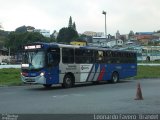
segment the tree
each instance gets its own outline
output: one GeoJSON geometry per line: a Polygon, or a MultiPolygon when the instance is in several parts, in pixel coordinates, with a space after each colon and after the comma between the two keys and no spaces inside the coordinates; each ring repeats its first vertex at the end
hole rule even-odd
{"type": "Polygon", "coordinates": [[[52,42],[55,42],[57,37],[57,31],[55,29],[52,34],[50,36],[52,42]]]}
{"type": "Polygon", "coordinates": [[[75,22],[72,22],[72,17],[70,16],[69,20],[68,27],[74,29],[76,32],[76,26],[75,22]]]}
{"type": "Polygon", "coordinates": [[[2,27],[1,22],[0,24],[0,30],[2,27]]]}
{"type": "Polygon", "coordinates": [[[157,33],[160,33],[160,30],[158,30],[157,33]]]}
{"type": "Polygon", "coordinates": [[[8,32],[3,30],[0,30],[0,46],[5,46],[6,41],[7,43],[8,37],[8,32]]]}
{"type": "Polygon", "coordinates": [[[9,32],[2,30],[0,30],[0,36],[4,36],[7,37],[9,32]]]}
{"type": "Polygon", "coordinates": [[[21,50],[22,46],[28,43],[39,42],[49,42],[50,40],[50,39],[45,37],[41,34],[37,32],[26,32],[22,33],[16,32],[11,32],[8,37],[8,39],[7,46],[10,47],[11,51],[14,53],[19,52],[17,51],[21,50]]]}
{"type": "Polygon", "coordinates": [[[74,21],[72,28],[76,31],[76,25],[74,21]]]}
{"type": "Polygon", "coordinates": [[[78,38],[79,37],[77,31],[76,31],[70,27],[66,28],[65,27],[61,29],[60,29],[59,33],[57,37],[57,40],[58,42],[69,43],[74,40],[78,38]]]}
{"type": "Polygon", "coordinates": [[[93,42],[92,41],[92,36],[88,36],[84,34],[83,34],[81,35],[80,35],[79,39],[81,39],[87,41],[89,43],[93,42]]]}
{"type": "Polygon", "coordinates": [[[28,26],[22,25],[24,26],[21,26],[17,28],[16,28],[15,32],[23,33],[28,31],[31,32],[32,32],[36,29],[32,26],[28,26]]]}
{"type": "Polygon", "coordinates": [[[63,28],[59,30],[59,33],[57,37],[57,42],[69,43],[74,40],[76,40],[79,36],[78,37],[78,32],[76,30],[76,26],[75,21],[72,25],[72,17],[70,16],[69,20],[68,27],[63,27],[63,28]]]}
{"type": "Polygon", "coordinates": [[[21,27],[16,28],[15,32],[17,32],[22,33],[27,32],[27,28],[24,24],[24,26],[19,26],[21,27]]]}
{"type": "Polygon", "coordinates": [[[72,28],[73,27],[72,22],[72,17],[70,15],[68,27],[72,28]]]}

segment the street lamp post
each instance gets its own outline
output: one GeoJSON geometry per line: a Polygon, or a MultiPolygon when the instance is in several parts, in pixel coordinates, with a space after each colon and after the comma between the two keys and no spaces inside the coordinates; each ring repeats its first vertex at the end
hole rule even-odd
{"type": "Polygon", "coordinates": [[[106,20],[106,11],[104,11],[101,13],[105,15],[105,36],[107,40],[107,33],[106,20]]]}

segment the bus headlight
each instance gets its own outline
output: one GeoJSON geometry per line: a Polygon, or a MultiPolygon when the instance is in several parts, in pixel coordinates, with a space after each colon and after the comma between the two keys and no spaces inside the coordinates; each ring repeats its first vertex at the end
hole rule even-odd
{"type": "Polygon", "coordinates": [[[40,76],[44,76],[45,74],[45,72],[41,72],[40,75],[40,76]]]}

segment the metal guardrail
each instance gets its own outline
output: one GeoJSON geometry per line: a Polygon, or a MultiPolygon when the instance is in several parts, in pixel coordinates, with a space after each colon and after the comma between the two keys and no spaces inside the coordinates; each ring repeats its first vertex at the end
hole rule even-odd
{"type": "Polygon", "coordinates": [[[138,63],[138,65],[143,66],[160,66],[160,64],[156,63],[138,63]]]}
{"type": "Polygon", "coordinates": [[[21,68],[21,65],[0,65],[0,69],[7,68],[21,68]]]}

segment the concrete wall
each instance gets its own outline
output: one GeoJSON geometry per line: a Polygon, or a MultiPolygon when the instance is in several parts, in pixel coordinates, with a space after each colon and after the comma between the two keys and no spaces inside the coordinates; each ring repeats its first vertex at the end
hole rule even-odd
{"type": "Polygon", "coordinates": [[[3,60],[5,59],[10,60],[10,56],[2,56],[1,54],[0,59],[0,64],[2,61],[3,60]]]}

